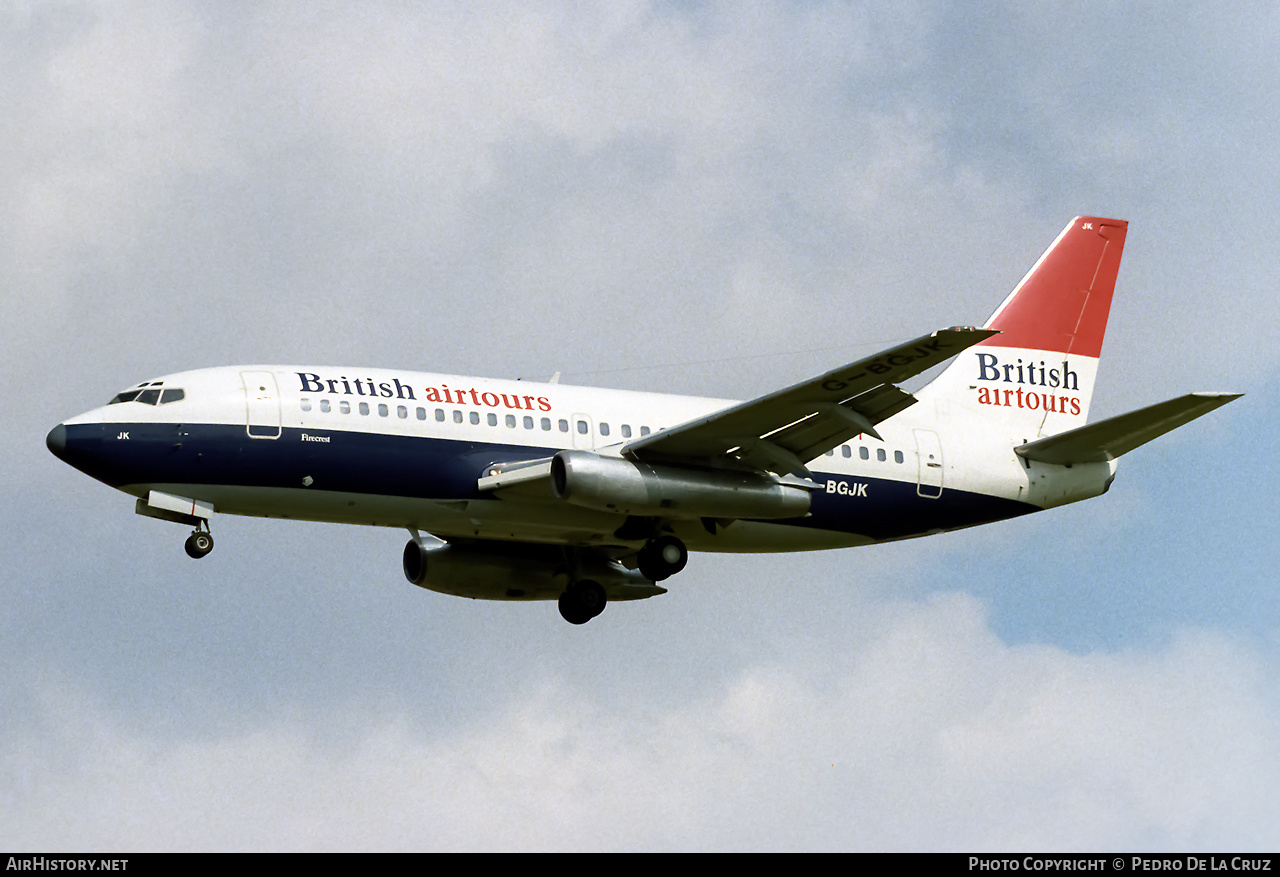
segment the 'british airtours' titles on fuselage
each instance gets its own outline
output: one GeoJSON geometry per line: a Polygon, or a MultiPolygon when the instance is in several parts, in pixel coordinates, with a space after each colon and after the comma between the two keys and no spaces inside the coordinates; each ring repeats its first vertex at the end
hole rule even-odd
{"type": "MultiPolygon", "coordinates": [[[[464,389],[450,388],[445,383],[437,387],[427,387],[422,390],[424,401],[445,404],[549,412],[553,409],[548,397],[490,392],[473,388],[464,389]]],[[[394,377],[391,381],[376,382],[369,378],[350,378],[343,376],[335,379],[325,378],[313,373],[297,372],[301,392],[403,399],[417,401],[413,387],[394,377]]]]}
{"type": "MultiPolygon", "coordinates": [[[[1079,392],[1078,375],[1065,359],[1060,368],[1047,366],[1043,360],[1036,363],[1025,362],[1019,357],[1015,363],[1001,363],[997,355],[981,352],[977,354],[978,366],[977,381],[994,382],[1047,388],[1053,390],[1079,392]]],[[[1024,390],[1022,386],[1010,388],[978,386],[978,403],[1077,415],[1081,413],[1081,397],[1058,392],[1041,392],[1033,390],[1024,390]]]]}

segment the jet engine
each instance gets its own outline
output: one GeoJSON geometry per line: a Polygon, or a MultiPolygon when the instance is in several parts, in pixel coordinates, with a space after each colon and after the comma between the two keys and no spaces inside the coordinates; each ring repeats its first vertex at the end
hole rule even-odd
{"type": "Polygon", "coordinates": [[[809,511],[811,486],[797,478],[777,478],[753,472],[724,469],[704,469],[638,462],[577,450],[565,450],[557,454],[551,461],[551,482],[555,496],[570,503],[591,509],[628,515],[686,519],[709,518],[783,519],[803,516],[809,511]]]}
{"type": "Polygon", "coordinates": [[[478,599],[503,600],[556,600],[572,581],[587,579],[598,582],[612,601],[645,598],[666,592],[640,574],[612,562],[606,557],[580,551],[572,557],[572,571],[565,554],[555,546],[520,543],[438,543],[430,546],[411,539],[403,551],[403,571],[409,582],[422,588],[447,594],[478,599]]]}

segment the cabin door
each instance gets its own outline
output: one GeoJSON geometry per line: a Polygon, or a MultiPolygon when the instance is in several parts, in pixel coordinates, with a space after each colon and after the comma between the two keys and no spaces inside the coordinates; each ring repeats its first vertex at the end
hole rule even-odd
{"type": "Polygon", "coordinates": [[[913,431],[917,446],[918,468],[918,483],[917,492],[919,496],[927,498],[939,498],[943,489],[943,460],[941,443],[938,434],[931,430],[917,429],[913,431]]]}
{"type": "Polygon", "coordinates": [[[281,413],[280,400],[274,373],[268,372],[242,372],[241,376],[245,392],[247,417],[247,434],[252,438],[275,439],[281,435],[281,413]]]}

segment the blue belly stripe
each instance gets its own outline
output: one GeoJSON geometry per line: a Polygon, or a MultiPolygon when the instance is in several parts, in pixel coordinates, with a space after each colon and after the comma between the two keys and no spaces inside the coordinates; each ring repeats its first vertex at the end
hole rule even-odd
{"type": "MultiPolygon", "coordinates": [[[[122,423],[67,425],[64,460],[87,474],[115,488],[139,484],[188,484],[233,485],[254,488],[301,488],[306,478],[310,490],[440,500],[466,500],[484,498],[475,483],[489,465],[550,456],[560,449],[399,435],[285,427],[278,439],[249,438],[243,425],[122,423]],[[326,440],[303,440],[304,434],[326,440]]],[[[937,499],[918,496],[916,482],[816,472],[815,479],[831,488],[813,493],[810,515],[775,523],[862,535],[877,540],[896,539],[1005,519],[1039,510],[1028,503],[948,488],[937,499]]]]}

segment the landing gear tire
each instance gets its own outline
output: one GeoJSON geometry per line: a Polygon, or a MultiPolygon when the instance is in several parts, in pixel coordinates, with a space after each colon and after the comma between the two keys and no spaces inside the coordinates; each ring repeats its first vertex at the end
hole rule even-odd
{"type": "Polygon", "coordinates": [[[603,588],[596,581],[583,579],[569,586],[561,595],[558,602],[559,611],[564,619],[570,623],[580,625],[599,615],[604,609],[607,602],[607,597],[603,588]]]}
{"type": "Polygon", "coordinates": [[[199,559],[204,557],[212,551],[214,546],[211,533],[204,531],[195,531],[187,539],[184,546],[187,554],[194,559],[199,559]]]}
{"type": "Polygon", "coordinates": [[[688,557],[687,549],[680,539],[669,535],[652,538],[641,550],[638,559],[638,567],[644,576],[655,582],[664,580],[681,571],[687,563],[688,557]]]}

